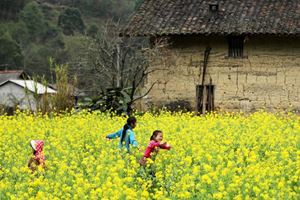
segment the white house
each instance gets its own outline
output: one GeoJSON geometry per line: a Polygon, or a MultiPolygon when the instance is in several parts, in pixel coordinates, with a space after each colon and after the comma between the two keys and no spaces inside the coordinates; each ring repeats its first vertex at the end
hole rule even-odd
{"type": "Polygon", "coordinates": [[[56,93],[56,91],[39,83],[32,80],[7,80],[1,83],[0,84],[0,105],[7,107],[14,107],[18,105],[20,109],[29,109],[35,111],[37,107],[37,105],[36,98],[40,98],[45,94],[52,94],[56,93]]]}

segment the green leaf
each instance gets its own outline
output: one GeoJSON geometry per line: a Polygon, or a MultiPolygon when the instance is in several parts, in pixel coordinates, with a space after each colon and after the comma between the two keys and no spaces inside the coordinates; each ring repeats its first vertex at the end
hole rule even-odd
{"type": "Polygon", "coordinates": [[[124,98],[124,102],[128,103],[129,101],[130,103],[131,99],[129,95],[127,93],[123,91],[121,91],[121,95],[122,94],[124,98]]]}

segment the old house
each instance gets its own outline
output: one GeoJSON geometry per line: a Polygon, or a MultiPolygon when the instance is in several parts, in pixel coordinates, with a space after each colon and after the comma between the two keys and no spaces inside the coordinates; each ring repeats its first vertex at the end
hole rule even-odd
{"type": "MultiPolygon", "coordinates": [[[[290,108],[300,112],[300,0],[221,0],[217,1],[207,0],[145,0],[132,17],[124,30],[124,35],[131,36],[148,36],[153,41],[158,38],[167,38],[169,42],[170,59],[172,64],[168,69],[159,71],[149,74],[146,85],[148,87],[154,82],[158,81],[145,100],[146,104],[159,106],[182,101],[188,102],[191,108],[202,112],[214,109],[251,112],[263,108],[271,111],[290,108]]],[[[162,63],[154,63],[153,67],[163,67],[162,63]]]]}

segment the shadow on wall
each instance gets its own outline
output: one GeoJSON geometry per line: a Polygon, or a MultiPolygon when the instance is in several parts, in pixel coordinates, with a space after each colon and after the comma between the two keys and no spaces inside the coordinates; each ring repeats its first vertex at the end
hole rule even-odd
{"type": "Polygon", "coordinates": [[[0,115],[6,115],[10,116],[14,115],[15,112],[17,108],[16,106],[14,107],[7,106],[3,105],[0,105],[0,115]]]}
{"type": "Polygon", "coordinates": [[[184,112],[188,112],[193,111],[193,109],[190,103],[191,102],[189,102],[185,100],[176,100],[178,101],[173,101],[168,103],[167,105],[166,103],[163,107],[170,111],[175,112],[183,111],[184,112]]]}

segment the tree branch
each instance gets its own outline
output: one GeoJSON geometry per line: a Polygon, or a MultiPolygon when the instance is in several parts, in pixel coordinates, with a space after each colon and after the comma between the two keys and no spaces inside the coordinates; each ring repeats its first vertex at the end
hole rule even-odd
{"type": "Polygon", "coordinates": [[[154,82],[145,94],[136,98],[132,100],[132,103],[144,97],[149,94],[152,89],[157,82],[154,82]]]}

